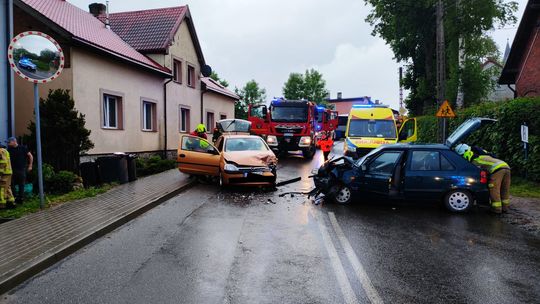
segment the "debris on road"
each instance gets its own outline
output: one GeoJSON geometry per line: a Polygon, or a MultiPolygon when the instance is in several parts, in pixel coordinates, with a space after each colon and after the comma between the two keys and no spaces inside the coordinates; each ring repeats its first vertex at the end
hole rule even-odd
{"type": "Polygon", "coordinates": [[[296,177],[298,178],[295,178],[283,181],[276,184],[276,187],[278,187],[293,183],[297,182],[301,180],[301,177],[296,177]]]}

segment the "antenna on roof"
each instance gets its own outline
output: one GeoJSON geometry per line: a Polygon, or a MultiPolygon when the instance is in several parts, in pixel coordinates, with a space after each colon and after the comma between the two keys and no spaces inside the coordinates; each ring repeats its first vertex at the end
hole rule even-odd
{"type": "Polygon", "coordinates": [[[106,12],[105,27],[108,29],[110,29],[109,12],[109,1],[107,0],[106,3],[106,12]]]}

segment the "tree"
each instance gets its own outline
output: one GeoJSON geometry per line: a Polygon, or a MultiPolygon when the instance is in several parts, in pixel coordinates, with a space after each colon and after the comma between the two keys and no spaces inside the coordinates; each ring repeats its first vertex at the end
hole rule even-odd
{"type": "MultiPolygon", "coordinates": [[[[374,28],[372,34],[380,36],[389,44],[397,61],[405,63],[406,69],[403,86],[411,91],[406,101],[407,107],[413,115],[423,114],[430,111],[435,105],[436,75],[435,52],[435,8],[438,0],[363,0],[367,3],[372,5],[373,9],[366,19],[374,28]]],[[[495,55],[493,42],[486,33],[497,25],[503,26],[516,21],[514,14],[517,8],[517,3],[513,1],[507,2],[502,0],[460,1],[458,6],[456,0],[445,0],[445,22],[447,71],[446,97],[450,100],[455,100],[460,77],[462,77],[463,88],[466,100],[469,104],[477,102],[483,99],[492,85],[492,81],[486,81],[489,77],[480,67],[482,60],[495,55]],[[463,39],[464,50],[466,59],[464,65],[460,68],[458,64],[459,46],[459,38],[463,39]]]]}
{"type": "Polygon", "coordinates": [[[299,73],[291,73],[283,88],[283,94],[286,99],[293,100],[299,100],[304,98],[305,94],[304,90],[305,84],[304,76],[299,73]]]}
{"type": "MultiPolygon", "coordinates": [[[[78,173],[79,161],[79,156],[83,153],[95,147],[89,138],[91,131],[85,128],[85,116],[77,111],[74,107],[75,103],[71,97],[69,90],[58,89],[49,91],[47,99],[40,99],[42,146],[43,161],[51,165],[56,171],[66,170],[78,173]]],[[[35,123],[31,122],[28,127],[31,134],[27,141],[31,147],[36,147],[35,123]]]]}
{"type": "Polygon", "coordinates": [[[212,71],[210,78],[216,81],[222,85],[222,86],[227,87],[229,86],[229,83],[225,80],[220,78],[216,71],[212,71]]]}
{"type": "Polygon", "coordinates": [[[283,88],[283,94],[286,99],[296,100],[303,99],[315,102],[319,105],[327,105],[326,99],[328,95],[328,91],[326,88],[326,82],[323,78],[322,74],[314,69],[306,70],[304,75],[297,73],[291,73],[283,88]]]}
{"type": "Polygon", "coordinates": [[[236,103],[235,108],[235,118],[247,119],[247,113],[249,105],[265,103],[266,97],[266,91],[264,88],[260,88],[259,84],[254,80],[250,80],[252,81],[247,82],[245,86],[241,89],[235,88],[235,92],[241,99],[236,103]]]}

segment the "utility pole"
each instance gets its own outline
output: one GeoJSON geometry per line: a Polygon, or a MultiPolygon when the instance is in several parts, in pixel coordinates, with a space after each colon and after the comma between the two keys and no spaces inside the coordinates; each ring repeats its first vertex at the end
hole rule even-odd
{"type": "Polygon", "coordinates": [[[401,67],[399,67],[399,96],[400,110],[403,106],[403,83],[402,85],[403,77],[403,68],[401,67]]]}
{"type": "MultiPolygon", "coordinates": [[[[437,71],[437,104],[438,108],[441,106],[445,99],[446,66],[445,63],[445,45],[444,22],[444,4],[442,0],[438,0],[436,12],[436,49],[437,71]]],[[[442,119],[439,123],[439,137],[442,143],[445,141],[446,134],[446,119],[442,119]]]]}
{"type": "Polygon", "coordinates": [[[9,0],[0,0],[0,140],[3,140],[10,136],[10,108],[9,104],[10,96],[10,81],[9,79],[11,70],[8,62],[7,51],[9,42],[11,38],[9,35],[9,0]]]}
{"type": "MultiPolygon", "coordinates": [[[[459,77],[458,82],[458,89],[456,101],[456,105],[458,109],[463,108],[464,104],[463,80],[463,72],[465,56],[464,43],[464,39],[461,34],[458,40],[458,66],[459,70],[458,73],[459,77]]],[[[457,15],[461,20],[461,0],[456,0],[456,5],[457,15]]],[[[458,27],[461,26],[461,22],[458,22],[458,27]]]]}

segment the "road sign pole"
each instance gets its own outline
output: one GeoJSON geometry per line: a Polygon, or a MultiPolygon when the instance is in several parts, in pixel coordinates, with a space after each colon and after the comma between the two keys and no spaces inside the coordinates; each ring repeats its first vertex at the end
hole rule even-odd
{"type": "Polygon", "coordinates": [[[39,93],[38,84],[34,82],[34,98],[35,118],[36,136],[37,156],[38,178],[39,193],[40,201],[40,207],[42,210],[45,206],[43,180],[42,153],[41,138],[40,115],[40,110],[39,93]]]}

